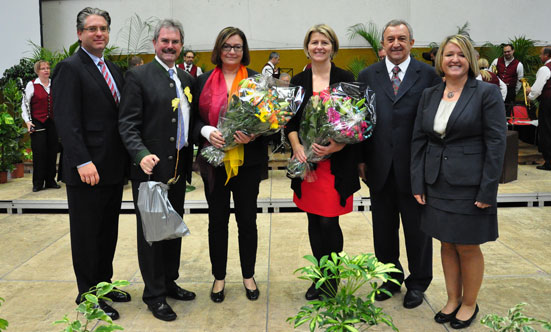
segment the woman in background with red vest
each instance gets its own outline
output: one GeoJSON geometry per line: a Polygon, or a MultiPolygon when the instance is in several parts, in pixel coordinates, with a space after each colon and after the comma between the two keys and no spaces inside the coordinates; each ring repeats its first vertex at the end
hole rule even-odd
{"type": "Polygon", "coordinates": [[[28,83],[25,89],[25,93],[22,103],[22,117],[26,124],[30,134],[31,140],[31,146],[33,153],[33,192],[39,191],[45,188],[61,188],[55,181],[58,146],[58,138],[53,119],[53,103],[50,92],[50,66],[47,61],[39,60],[34,64],[34,69],[38,76],[38,78],[28,83]]]}

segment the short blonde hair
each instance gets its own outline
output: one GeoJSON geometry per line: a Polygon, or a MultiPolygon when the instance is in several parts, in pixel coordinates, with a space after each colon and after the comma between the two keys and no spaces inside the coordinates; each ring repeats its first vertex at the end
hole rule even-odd
{"type": "Polygon", "coordinates": [[[332,45],[332,49],[331,60],[335,57],[338,51],[339,47],[339,42],[335,32],[332,28],[325,24],[318,24],[311,27],[307,32],[304,39],[303,45],[303,49],[307,57],[309,57],[308,50],[308,46],[312,33],[316,32],[321,34],[328,38],[332,45]]]}
{"type": "Polygon", "coordinates": [[[442,69],[443,56],[445,46],[449,43],[451,43],[459,47],[464,55],[469,65],[469,70],[468,75],[472,77],[477,77],[479,74],[479,68],[476,57],[476,52],[469,39],[463,35],[458,34],[446,37],[442,43],[441,43],[435,59],[435,67],[436,71],[440,76],[444,76],[444,73],[442,69]]]}
{"type": "Polygon", "coordinates": [[[46,64],[49,66],[50,66],[49,62],[44,60],[37,60],[39,61],[35,62],[34,67],[34,72],[38,75],[40,68],[41,65],[45,63],[46,64]]]}

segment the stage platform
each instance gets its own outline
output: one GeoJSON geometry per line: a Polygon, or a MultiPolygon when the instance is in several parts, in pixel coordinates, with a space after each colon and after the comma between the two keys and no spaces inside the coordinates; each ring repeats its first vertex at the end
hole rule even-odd
{"type": "MultiPolygon", "coordinates": [[[[131,302],[113,304],[122,317],[116,322],[131,332],[171,331],[206,332],[246,331],[251,332],[278,332],[295,331],[284,321],[305,304],[304,293],[310,284],[296,278],[292,271],[308,263],[301,257],[311,253],[308,240],[306,215],[295,210],[289,181],[282,170],[274,170],[260,185],[258,222],[259,241],[255,277],[260,290],[260,299],[254,303],[245,298],[240,271],[235,218],[231,216],[226,293],[226,300],[220,304],[211,303],[209,296],[212,280],[208,249],[208,220],[200,176],[195,176],[192,185],[197,188],[187,194],[185,220],[192,233],[183,239],[179,285],[197,293],[197,298],[190,302],[168,301],[179,316],[175,322],[162,322],[153,317],[141,300],[143,284],[137,261],[136,244],[136,220],[133,211],[130,187],[125,188],[117,249],[114,261],[114,279],[124,279],[132,282],[126,289],[133,297],[131,302]]],[[[66,212],[65,188],[44,190],[33,194],[29,173],[23,178],[0,185],[0,296],[6,300],[0,308],[0,316],[11,323],[7,331],[28,332],[61,331],[51,323],[67,314],[74,320],[76,288],[72,267],[68,216],[66,212]]],[[[551,206],[551,172],[537,170],[534,165],[519,165],[518,180],[499,186],[499,239],[481,246],[485,256],[485,275],[479,298],[480,313],[478,319],[489,313],[506,314],[509,308],[520,302],[527,302],[526,314],[551,321],[551,206]]],[[[434,240],[433,258],[434,278],[426,293],[424,303],[417,308],[409,310],[402,307],[405,287],[390,300],[376,304],[393,317],[395,324],[402,332],[451,331],[449,325],[435,324],[433,317],[447,300],[440,258],[440,244],[434,240]]],[[[372,226],[368,190],[364,184],[354,198],[356,211],[342,217],[340,222],[344,235],[344,250],[350,254],[373,251],[372,226]]],[[[468,331],[489,331],[476,322],[468,331]]],[[[407,268],[405,249],[401,240],[402,265],[407,268]]],[[[391,331],[385,325],[372,327],[369,331],[391,331]]],[[[309,331],[306,326],[296,331],[309,331]]]]}

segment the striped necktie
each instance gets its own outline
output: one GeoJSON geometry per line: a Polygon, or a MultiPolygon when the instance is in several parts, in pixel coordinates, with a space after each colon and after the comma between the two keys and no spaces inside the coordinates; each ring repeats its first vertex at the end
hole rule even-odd
{"type": "MultiPolygon", "coordinates": [[[[182,102],[184,102],[181,97],[180,93],[180,89],[178,88],[177,84],[175,84],[177,97],[180,101],[178,104],[178,127],[177,136],[178,138],[176,144],[177,149],[180,150],[184,145],[186,141],[185,138],[185,131],[183,115],[181,107],[182,102]]],[[[171,79],[174,79],[174,71],[173,69],[169,69],[169,75],[171,79]]]]}
{"type": "Polygon", "coordinates": [[[400,68],[399,66],[395,66],[392,70],[393,75],[392,76],[391,80],[393,88],[394,94],[397,95],[398,91],[401,81],[398,75],[399,71],[400,73],[400,68]]]}
{"type": "Polygon", "coordinates": [[[98,63],[101,69],[101,73],[105,80],[107,84],[116,103],[117,104],[119,103],[119,99],[116,91],[115,88],[114,82],[111,76],[107,70],[107,67],[104,62],[100,60],[98,63]]]}

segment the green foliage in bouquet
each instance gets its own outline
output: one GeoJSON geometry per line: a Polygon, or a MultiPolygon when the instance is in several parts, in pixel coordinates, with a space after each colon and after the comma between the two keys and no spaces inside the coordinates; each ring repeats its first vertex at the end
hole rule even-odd
{"type": "Polygon", "coordinates": [[[546,330],[551,332],[551,322],[526,316],[523,312],[526,303],[520,303],[508,310],[508,315],[503,317],[496,314],[487,314],[481,319],[481,323],[495,332],[536,332],[538,331],[530,326],[531,325],[538,324],[546,330]]]}
{"type": "Polygon", "coordinates": [[[119,280],[112,283],[104,282],[99,283],[88,292],[83,294],[84,301],[79,304],[76,309],[77,315],[76,320],[71,321],[66,314],[63,319],[54,322],[54,324],[61,324],[66,325],[63,331],[66,332],[111,332],[117,330],[124,330],[121,326],[114,324],[112,320],[99,306],[99,300],[110,300],[105,296],[112,291],[116,291],[114,287],[121,287],[129,285],[129,282],[124,280],[119,280]],[[80,320],[84,317],[84,321],[80,320]]]}
{"type": "Polygon", "coordinates": [[[310,331],[314,331],[317,327],[326,331],[339,332],[349,331],[354,332],[366,330],[375,325],[383,323],[391,327],[394,331],[398,331],[393,322],[391,316],[383,312],[381,308],[374,306],[375,296],[378,291],[376,280],[399,283],[388,276],[390,272],[401,272],[391,264],[384,264],[378,261],[373,254],[360,254],[350,258],[344,251],[339,254],[332,253],[331,257],[323,256],[318,263],[316,258],[310,255],[303,257],[314,265],[299,268],[295,272],[301,272],[299,279],[308,280],[315,283],[317,288],[327,289],[327,294],[321,296],[319,300],[310,301],[306,306],[301,307],[297,315],[288,318],[287,321],[296,328],[308,322],[310,331]],[[369,291],[366,296],[356,295],[366,285],[369,291]],[[337,290],[330,285],[338,285],[337,290]]]}

